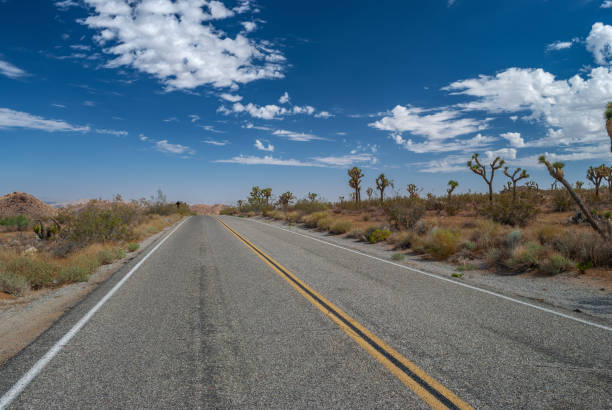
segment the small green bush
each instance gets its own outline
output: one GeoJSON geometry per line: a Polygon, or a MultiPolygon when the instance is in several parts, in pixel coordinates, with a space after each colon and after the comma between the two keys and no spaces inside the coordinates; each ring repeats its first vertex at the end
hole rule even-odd
{"type": "Polygon", "coordinates": [[[517,247],[521,241],[522,235],[521,231],[517,229],[508,233],[506,236],[506,244],[509,249],[513,249],[517,247]]]}
{"type": "Polygon", "coordinates": [[[547,258],[540,264],[539,269],[542,272],[551,275],[555,275],[566,271],[570,269],[572,265],[571,261],[558,253],[554,253],[547,258]]]}
{"type": "Polygon", "coordinates": [[[429,238],[425,241],[424,246],[427,253],[431,255],[434,259],[441,260],[447,259],[456,252],[460,242],[460,239],[458,234],[447,229],[433,228],[429,234],[429,238]]]}
{"type": "Polygon", "coordinates": [[[552,207],[554,211],[559,212],[564,212],[569,211],[575,208],[575,204],[569,193],[568,193],[566,189],[556,189],[552,191],[552,207]]]}
{"type": "Polygon", "coordinates": [[[129,243],[127,247],[128,252],[134,252],[139,249],[140,246],[139,243],[133,242],[134,243],[129,243]]]}
{"type": "Polygon", "coordinates": [[[30,287],[28,282],[23,276],[10,273],[0,273],[0,291],[10,294],[14,296],[22,296],[30,287]]]}
{"type": "Polygon", "coordinates": [[[55,284],[54,279],[55,274],[61,269],[57,265],[40,259],[23,256],[8,260],[4,266],[4,271],[9,274],[18,275],[26,279],[33,289],[37,289],[55,284]]]}
{"type": "Polygon", "coordinates": [[[400,230],[413,228],[418,221],[425,215],[426,209],[425,201],[417,197],[409,198],[396,197],[384,201],[383,206],[383,211],[389,222],[394,228],[400,230]]]}
{"type": "Polygon", "coordinates": [[[538,210],[535,203],[529,200],[521,200],[513,201],[512,196],[506,192],[495,197],[494,201],[488,203],[483,205],[478,209],[480,213],[496,222],[506,225],[515,226],[527,226],[537,214],[538,210]]]}
{"type": "Polygon", "coordinates": [[[2,226],[19,230],[25,230],[29,226],[30,222],[24,215],[19,215],[11,217],[5,217],[0,219],[0,226],[2,226]]]}
{"type": "Polygon", "coordinates": [[[97,260],[101,265],[105,265],[110,264],[119,259],[125,257],[125,251],[120,248],[112,248],[108,249],[104,249],[100,250],[97,254],[97,260]]]}
{"type": "Polygon", "coordinates": [[[349,221],[338,221],[332,225],[331,230],[330,230],[332,234],[337,234],[335,235],[347,233],[353,229],[353,224],[349,221]]]}
{"type": "Polygon", "coordinates": [[[391,233],[389,230],[385,229],[374,229],[368,236],[368,241],[372,244],[384,241],[389,237],[391,233]]]}
{"type": "Polygon", "coordinates": [[[394,253],[391,258],[395,261],[400,261],[404,259],[405,255],[401,253],[394,253]]]}
{"type": "Polygon", "coordinates": [[[469,251],[475,251],[477,248],[477,246],[475,242],[471,241],[466,241],[462,243],[461,242],[460,248],[465,249],[469,251]]]}

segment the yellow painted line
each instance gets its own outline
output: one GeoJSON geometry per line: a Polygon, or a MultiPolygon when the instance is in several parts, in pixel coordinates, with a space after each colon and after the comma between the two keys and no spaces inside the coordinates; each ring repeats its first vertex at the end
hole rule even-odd
{"type": "Polygon", "coordinates": [[[383,365],[430,406],[435,409],[472,409],[472,407],[434,379],[413,363],[406,358],[317,292],[280,264],[218,218],[218,222],[241,241],[303,296],[341,328],[343,331],[383,365]]]}

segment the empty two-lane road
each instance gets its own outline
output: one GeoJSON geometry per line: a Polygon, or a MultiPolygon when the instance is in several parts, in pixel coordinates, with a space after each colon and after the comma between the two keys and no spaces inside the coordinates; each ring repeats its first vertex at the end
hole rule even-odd
{"type": "Polygon", "coordinates": [[[416,273],[304,237],[248,220],[226,217],[191,217],[138,267],[128,266],[75,307],[19,355],[0,368],[0,394],[18,391],[6,402],[9,408],[81,408],[85,407],[160,408],[309,408],[316,407],[369,408],[374,407],[439,408],[612,408],[612,332],[492,295],[416,273]],[[56,344],[95,306],[97,310],[60,349],[56,344]],[[57,354],[31,372],[38,361],[55,346],[57,354]],[[16,383],[27,374],[36,376],[16,390],[16,383]]]}

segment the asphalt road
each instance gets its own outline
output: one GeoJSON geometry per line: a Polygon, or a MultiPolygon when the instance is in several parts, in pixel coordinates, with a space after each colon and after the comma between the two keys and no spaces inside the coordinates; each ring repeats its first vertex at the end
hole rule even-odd
{"type": "MultiPolygon", "coordinates": [[[[450,406],[464,402],[476,408],[612,408],[612,332],[423,275],[248,220],[226,217],[220,219],[254,246],[254,250],[212,217],[191,217],[146,259],[10,404],[9,408],[429,408],[424,387],[450,406]],[[394,360],[414,366],[411,378],[387,363],[394,360]],[[364,340],[382,340],[378,351],[364,340]],[[359,334],[363,327],[371,332],[371,338],[359,334]],[[257,250],[272,259],[266,263],[257,250]],[[320,301],[331,302],[322,309],[320,301]]],[[[0,394],[4,394],[134,267],[128,265],[67,313],[25,350],[0,368],[0,394]]]]}

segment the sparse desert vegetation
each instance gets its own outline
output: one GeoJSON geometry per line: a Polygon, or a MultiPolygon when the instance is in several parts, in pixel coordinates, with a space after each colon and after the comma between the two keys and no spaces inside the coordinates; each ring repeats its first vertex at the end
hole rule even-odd
{"type": "Polygon", "coordinates": [[[0,291],[15,296],[21,296],[31,289],[62,286],[69,283],[85,281],[100,266],[112,263],[139,248],[139,241],[162,230],[192,212],[185,203],[169,203],[160,190],[154,198],[125,202],[118,194],[112,201],[92,200],[85,204],[58,209],[51,208],[30,195],[18,193],[10,194],[0,199],[4,215],[0,219],[0,291]]]}
{"type": "Polygon", "coordinates": [[[398,190],[392,195],[386,195],[393,182],[383,173],[375,178],[378,195],[373,195],[374,189],[365,189],[368,199],[361,198],[365,174],[355,166],[348,171],[347,185],[352,191],[351,201],[341,196],[337,202],[324,201],[316,193],[310,193],[304,198],[296,200],[292,192],[285,192],[275,200],[270,188],[254,187],[246,200],[238,201],[237,205],[223,210],[222,214],[246,217],[261,216],[352,239],[372,243],[384,243],[398,252],[392,258],[399,261],[408,251],[429,259],[454,263],[459,271],[486,269],[503,274],[531,272],[550,276],[569,271],[580,273],[595,270],[609,275],[612,267],[612,243],[610,239],[612,200],[612,170],[604,164],[585,170],[585,178],[591,182],[589,189],[581,180],[572,185],[563,176],[563,163],[552,164],[541,157],[541,162],[548,170],[555,182],[550,188],[544,189],[538,186],[522,168],[510,169],[499,156],[487,162],[475,154],[466,166],[486,183],[486,193],[456,193],[461,182],[450,179],[444,196],[425,193],[416,184],[408,184],[404,194],[398,190]],[[501,192],[493,191],[494,178],[506,178],[507,183],[501,192]]]}

